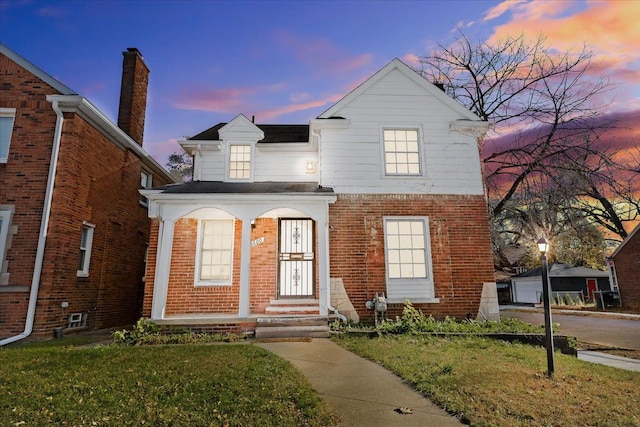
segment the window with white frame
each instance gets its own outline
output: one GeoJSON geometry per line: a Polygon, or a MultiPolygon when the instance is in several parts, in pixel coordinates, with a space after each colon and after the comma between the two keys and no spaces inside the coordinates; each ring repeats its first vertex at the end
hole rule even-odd
{"type": "Polygon", "coordinates": [[[78,264],[77,275],[79,277],[89,277],[89,270],[93,237],[95,225],[90,223],[84,222],[82,228],[81,239],[80,244],[78,264]]]}
{"type": "Polygon", "coordinates": [[[227,220],[205,220],[201,221],[198,253],[199,257],[196,282],[200,285],[231,285],[232,279],[233,246],[234,236],[234,220],[231,219],[227,220]]]}
{"type": "Polygon", "coordinates": [[[251,145],[230,145],[229,170],[229,179],[251,179],[251,145]]]}
{"type": "MultiPolygon", "coordinates": [[[[0,210],[0,275],[6,273],[3,268],[4,266],[4,261],[8,245],[7,244],[9,236],[9,229],[11,217],[11,211],[7,210],[0,210]]],[[[0,284],[2,284],[1,280],[0,284]]]]}
{"type": "Polygon", "coordinates": [[[0,108],[0,163],[7,163],[13,128],[16,110],[13,108],[0,108]]]}
{"type": "Polygon", "coordinates": [[[385,175],[421,175],[421,170],[419,144],[418,137],[419,133],[417,129],[383,129],[383,136],[385,175]]]}
{"type": "Polygon", "coordinates": [[[391,302],[403,302],[407,299],[416,302],[429,302],[434,300],[434,294],[430,248],[429,222],[427,217],[386,217],[384,221],[385,252],[387,285],[387,296],[391,302]]]}

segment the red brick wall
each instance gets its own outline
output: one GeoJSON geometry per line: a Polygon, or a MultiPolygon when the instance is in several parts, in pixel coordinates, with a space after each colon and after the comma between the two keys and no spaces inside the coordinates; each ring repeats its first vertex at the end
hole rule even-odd
{"type": "MultiPolygon", "coordinates": [[[[51,337],[53,328],[66,325],[68,314],[78,312],[88,313],[87,324],[88,328],[102,328],[132,323],[139,315],[142,302],[142,283],[144,256],[149,235],[149,221],[145,208],[139,204],[141,162],[132,152],[120,149],[76,114],[66,112],[59,155],[55,187],[34,327],[34,337],[51,337]],[[83,220],[95,225],[89,277],[81,278],[76,275],[83,220]],[[61,302],[69,302],[69,308],[61,308],[61,302]]],[[[0,204],[15,204],[14,225],[19,226],[8,254],[10,277],[10,285],[30,286],[34,263],[56,117],[44,96],[55,92],[34,76],[2,57],[0,67],[2,80],[1,107],[15,107],[17,111],[8,164],[0,166],[0,204]]],[[[22,331],[29,292],[9,293],[0,291],[0,336],[9,336],[22,331]],[[12,310],[4,310],[5,305],[10,305],[12,310]]],[[[165,183],[161,178],[153,176],[155,186],[165,183]]]]}
{"type": "Polygon", "coordinates": [[[616,255],[614,259],[616,274],[618,281],[619,289],[623,306],[633,308],[640,313],[640,232],[636,232],[626,243],[625,245],[616,255]]]}
{"type": "Polygon", "coordinates": [[[205,313],[221,313],[234,314],[238,313],[239,291],[240,255],[241,248],[240,244],[242,224],[239,220],[234,223],[234,257],[232,269],[232,285],[212,286],[194,286],[198,219],[183,218],[177,221],[175,225],[171,264],[165,314],[169,316],[182,314],[205,313]]]}
{"type": "Polygon", "coordinates": [[[10,205],[14,207],[12,225],[18,229],[6,254],[9,276],[9,287],[0,287],[0,338],[5,338],[24,331],[27,304],[32,278],[44,199],[56,117],[44,96],[57,93],[54,89],[0,53],[0,108],[16,108],[16,114],[7,163],[0,163],[0,205],[10,205]],[[5,292],[16,287],[22,287],[16,292],[5,292]]]}
{"type": "MultiPolygon", "coordinates": [[[[425,313],[440,318],[448,315],[463,318],[469,313],[477,315],[483,282],[494,282],[493,265],[486,203],[482,196],[402,195],[339,195],[336,203],[330,206],[330,251],[331,277],[342,278],[347,292],[361,319],[371,320],[374,314],[365,308],[365,302],[378,293],[386,292],[383,216],[429,216],[435,297],[440,299],[440,303],[414,304],[425,313]]],[[[388,314],[392,317],[401,314],[403,304],[390,304],[388,314]]]]}
{"type": "Polygon", "coordinates": [[[264,243],[251,247],[251,288],[250,313],[264,313],[266,308],[271,300],[276,298],[277,278],[278,223],[276,219],[266,218],[259,218],[255,220],[255,226],[252,230],[251,235],[251,241],[264,238],[264,243]]]}

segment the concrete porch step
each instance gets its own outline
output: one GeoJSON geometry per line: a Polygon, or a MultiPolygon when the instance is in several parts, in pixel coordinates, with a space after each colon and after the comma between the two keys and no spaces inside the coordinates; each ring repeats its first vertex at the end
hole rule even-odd
{"type": "Polygon", "coordinates": [[[328,337],[329,333],[328,318],[321,316],[298,316],[296,317],[285,317],[275,318],[265,317],[257,319],[257,326],[255,332],[256,339],[267,338],[282,338],[301,337],[324,338],[328,337]]]}
{"type": "Polygon", "coordinates": [[[265,309],[265,313],[272,314],[319,314],[319,300],[315,299],[280,299],[278,300],[271,300],[269,304],[265,309]]]}

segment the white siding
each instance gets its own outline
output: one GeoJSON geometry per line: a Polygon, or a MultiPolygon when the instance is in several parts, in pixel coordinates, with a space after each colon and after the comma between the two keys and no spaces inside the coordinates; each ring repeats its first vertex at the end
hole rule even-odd
{"type": "Polygon", "coordinates": [[[360,95],[334,114],[350,120],[352,124],[346,129],[323,129],[321,145],[321,185],[333,187],[337,193],[379,193],[483,194],[479,155],[475,137],[449,131],[450,123],[464,118],[434,97],[399,71],[394,70],[375,83],[360,95]],[[421,177],[386,177],[384,173],[381,144],[382,130],[386,127],[419,128],[421,140],[420,148],[424,169],[421,177]]]}

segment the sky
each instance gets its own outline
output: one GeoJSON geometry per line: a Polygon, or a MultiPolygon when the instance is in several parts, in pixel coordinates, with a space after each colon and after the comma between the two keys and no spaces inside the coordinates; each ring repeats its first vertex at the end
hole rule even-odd
{"type": "Polygon", "coordinates": [[[412,66],[416,58],[454,41],[459,29],[472,39],[489,40],[510,36],[545,34],[551,47],[561,50],[580,49],[585,43],[595,52],[592,72],[615,83],[609,109],[621,112],[640,111],[640,0],[588,1],[584,0],[432,1],[328,1],[312,0],[290,1],[183,1],[123,0],[77,1],[0,0],[0,41],[87,99],[116,123],[122,64],[122,52],[131,47],[139,48],[150,70],[144,148],[163,166],[169,154],[180,150],[177,141],[194,135],[218,123],[227,122],[241,113],[259,123],[308,123],[397,56],[412,66]]]}

